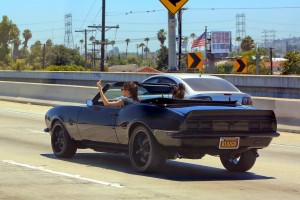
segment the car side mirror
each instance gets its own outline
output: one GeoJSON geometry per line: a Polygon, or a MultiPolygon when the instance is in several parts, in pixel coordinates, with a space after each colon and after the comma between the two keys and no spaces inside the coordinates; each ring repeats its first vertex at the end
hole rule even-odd
{"type": "Polygon", "coordinates": [[[87,106],[91,107],[92,105],[93,107],[93,101],[89,99],[86,101],[87,106]]]}

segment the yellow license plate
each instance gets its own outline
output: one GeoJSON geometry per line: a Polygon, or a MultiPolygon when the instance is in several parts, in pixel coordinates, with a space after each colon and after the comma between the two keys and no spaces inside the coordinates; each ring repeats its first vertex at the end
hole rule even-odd
{"type": "Polygon", "coordinates": [[[240,137],[221,137],[219,143],[219,149],[238,149],[239,147],[239,145],[240,137]]]}

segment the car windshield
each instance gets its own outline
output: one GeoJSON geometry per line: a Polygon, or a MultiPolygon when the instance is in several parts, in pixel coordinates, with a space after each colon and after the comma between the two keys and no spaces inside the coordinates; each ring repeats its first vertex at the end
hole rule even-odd
{"type": "Polygon", "coordinates": [[[195,91],[226,91],[235,92],[239,92],[239,90],[234,86],[230,83],[224,80],[220,79],[199,78],[198,78],[184,78],[186,79],[182,79],[195,91]]]}

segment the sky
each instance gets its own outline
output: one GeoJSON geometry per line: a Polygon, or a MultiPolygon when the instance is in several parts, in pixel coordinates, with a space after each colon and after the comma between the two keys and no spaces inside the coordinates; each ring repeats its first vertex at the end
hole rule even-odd
{"type": "MultiPolygon", "coordinates": [[[[246,30],[246,34],[252,37],[257,44],[263,41],[263,31],[275,31],[275,39],[280,39],[292,37],[300,37],[300,0],[253,0],[249,1],[227,0],[189,0],[184,6],[182,18],[182,29],[183,37],[189,37],[189,44],[192,40],[191,33],[195,33],[199,37],[204,31],[206,26],[209,31],[232,31],[232,38],[236,38],[236,14],[245,14],[246,30]]],[[[32,38],[29,42],[30,45],[37,41],[46,42],[47,39],[51,39],[54,44],[64,44],[65,32],[65,14],[72,14],[72,34],[74,45],[81,46],[79,41],[84,38],[84,34],[76,31],[87,29],[92,25],[101,25],[102,19],[102,0],[0,0],[0,16],[6,15],[15,24],[16,24],[22,33],[24,29],[30,29],[32,33],[32,38]]],[[[145,43],[144,38],[149,38],[150,40],[148,45],[151,52],[158,50],[160,46],[156,36],[157,32],[161,29],[168,31],[168,11],[159,0],[106,0],[106,26],[114,26],[119,25],[119,29],[111,29],[106,31],[106,39],[116,41],[115,47],[119,48],[120,52],[125,52],[126,46],[125,39],[129,38],[131,41],[129,44],[129,51],[133,52],[137,51],[136,44],[145,43]]],[[[96,39],[101,40],[101,32],[98,31],[89,33],[88,38],[93,35],[96,39]]],[[[110,50],[111,46],[107,48],[110,50]]]]}

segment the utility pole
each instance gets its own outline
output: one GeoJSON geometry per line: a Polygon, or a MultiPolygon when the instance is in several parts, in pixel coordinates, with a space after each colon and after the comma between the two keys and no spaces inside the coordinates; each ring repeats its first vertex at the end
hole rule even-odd
{"type": "Polygon", "coordinates": [[[43,44],[43,69],[45,69],[45,44],[43,44]]]}
{"type": "Polygon", "coordinates": [[[105,22],[106,6],[106,0],[102,0],[102,26],[101,30],[102,28],[101,41],[101,59],[100,70],[103,71],[104,71],[104,57],[105,55],[104,56],[105,49],[104,51],[105,45],[105,22]]]}
{"type": "Polygon", "coordinates": [[[271,47],[269,48],[270,50],[270,62],[271,66],[270,64],[271,71],[271,75],[273,75],[273,57],[272,53],[273,55],[272,50],[275,49],[271,47]]]}
{"type": "Polygon", "coordinates": [[[207,26],[205,26],[205,70],[208,70],[208,57],[207,42],[207,37],[208,39],[207,34],[207,26]]]}
{"type": "Polygon", "coordinates": [[[89,26],[87,27],[101,29],[101,58],[100,67],[100,71],[104,71],[105,51],[105,34],[106,30],[108,30],[112,28],[119,28],[119,25],[115,26],[106,26],[105,23],[106,6],[106,0],[102,0],[102,24],[101,26],[97,26],[93,25],[94,26],[89,26]]]}
{"type": "Polygon", "coordinates": [[[75,29],[75,32],[84,32],[85,36],[85,69],[87,69],[87,33],[90,32],[97,31],[95,30],[89,30],[85,29],[85,30],[76,31],[75,29]]]}
{"type": "Polygon", "coordinates": [[[181,67],[181,62],[182,46],[182,10],[181,8],[178,12],[178,68],[180,71],[181,67]]]}
{"type": "Polygon", "coordinates": [[[174,15],[168,11],[168,38],[169,43],[168,56],[169,56],[168,61],[168,71],[175,71],[176,69],[176,24],[175,15],[174,15]]]}
{"type": "Polygon", "coordinates": [[[259,73],[259,51],[258,46],[257,44],[256,51],[256,75],[260,74],[259,73]]]}

